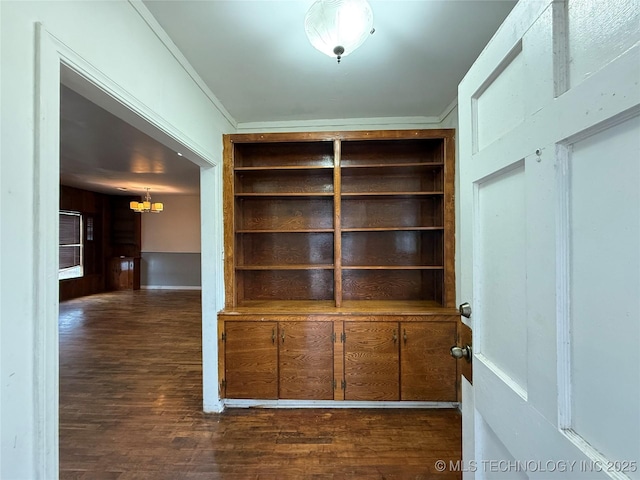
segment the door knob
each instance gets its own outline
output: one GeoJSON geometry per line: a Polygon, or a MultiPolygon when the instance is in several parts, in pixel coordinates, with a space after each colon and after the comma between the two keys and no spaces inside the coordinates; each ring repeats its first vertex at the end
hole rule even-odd
{"type": "Polygon", "coordinates": [[[470,304],[467,302],[465,302],[459,305],[459,314],[467,318],[470,318],[472,311],[470,304]]]}
{"type": "Polygon", "coordinates": [[[460,346],[455,345],[451,347],[450,352],[451,356],[457,359],[464,358],[469,362],[471,362],[472,354],[472,347],[468,344],[463,347],[458,347],[460,346]]]}

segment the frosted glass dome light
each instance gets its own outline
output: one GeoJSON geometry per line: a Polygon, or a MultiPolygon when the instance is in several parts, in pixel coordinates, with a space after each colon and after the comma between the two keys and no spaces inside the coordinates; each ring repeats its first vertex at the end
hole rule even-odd
{"type": "Polygon", "coordinates": [[[367,0],[317,0],[307,11],[304,22],[306,34],[311,44],[317,49],[328,56],[337,58],[339,64],[341,58],[346,56],[362,45],[368,36],[373,33],[373,12],[367,0]]]}

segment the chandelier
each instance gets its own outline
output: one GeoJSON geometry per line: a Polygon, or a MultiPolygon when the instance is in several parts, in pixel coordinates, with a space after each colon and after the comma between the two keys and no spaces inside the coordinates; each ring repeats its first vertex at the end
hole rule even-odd
{"type": "Polygon", "coordinates": [[[141,213],[146,213],[150,212],[155,213],[159,213],[163,211],[163,203],[158,202],[154,203],[151,202],[151,197],[149,192],[149,188],[146,188],[146,193],[145,198],[143,202],[131,201],[130,203],[130,207],[134,212],[141,213]]]}
{"type": "Polygon", "coordinates": [[[367,0],[317,0],[307,11],[304,22],[306,35],[313,46],[326,55],[337,58],[339,64],[341,58],[348,55],[364,43],[367,37],[374,32],[373,25],[373,12],[367,0]]]}

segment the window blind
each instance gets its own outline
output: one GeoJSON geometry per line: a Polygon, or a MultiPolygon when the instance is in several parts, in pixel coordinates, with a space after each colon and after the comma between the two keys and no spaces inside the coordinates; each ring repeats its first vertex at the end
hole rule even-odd
{"type": "Polygon", "coordinates": [[[82,262],[81,214],[77,212],[60,212],[59,219],[60,228],[59,229],[59,266],[60,270],[77,266],[81,266],[82,262]]]}

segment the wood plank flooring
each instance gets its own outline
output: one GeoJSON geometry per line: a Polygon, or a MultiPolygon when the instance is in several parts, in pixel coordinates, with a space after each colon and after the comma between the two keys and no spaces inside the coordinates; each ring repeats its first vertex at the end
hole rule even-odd
{"type": "Polygon", "coordinates": [[[460,479],[459,472],[436,472],[435,460],[456,461],[461,457],[461,420],[457,410],[378,409],[229,409],[221,414],[202,414],[202,391],[200,292],[159,291],[113,292],[62,302],[60,308],[60,479],[172,480],[177,479],[284,479],[460,479]]]}

